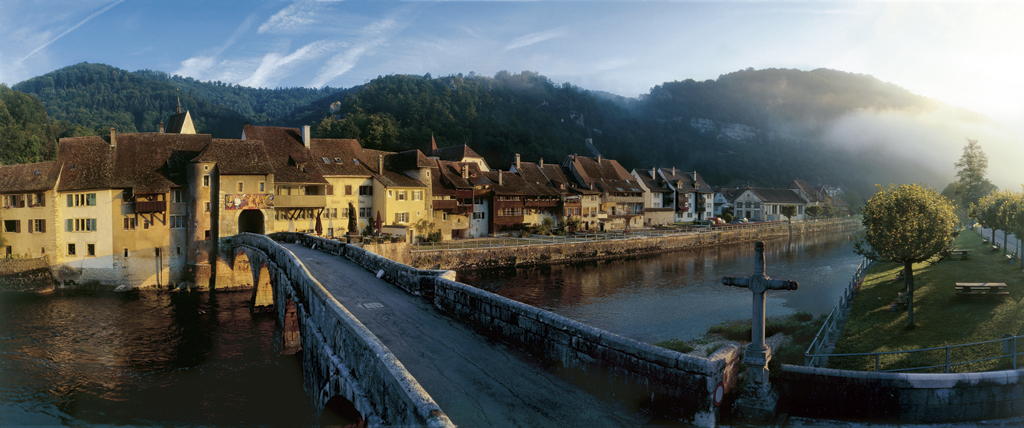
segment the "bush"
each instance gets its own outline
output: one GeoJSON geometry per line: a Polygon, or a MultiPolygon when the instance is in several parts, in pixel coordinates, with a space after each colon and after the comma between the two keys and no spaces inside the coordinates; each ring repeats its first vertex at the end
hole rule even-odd
{"type": "Polygon", "coordinates": [[[694,349],[691,345],[677,339],[673,339],[671,340],[654,343],[654,345],[682,353],[687,353],[693,351],[694,349]]]}

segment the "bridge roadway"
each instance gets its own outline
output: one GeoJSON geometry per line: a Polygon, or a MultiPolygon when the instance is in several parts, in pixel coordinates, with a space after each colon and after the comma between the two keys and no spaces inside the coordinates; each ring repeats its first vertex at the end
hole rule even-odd
{"type": "Polygon", "coordinates": [[[438,404],[454,424],[463,427],[616,427],[642,426],[652,418],[634,406],[592,394],[546,369],[540,362],[515,348],[480,334],[470,327],[448,316],[422,298],[408,294],[348,260],[295,244],[280,243],[299,258],[313,276],[348,310],[386,345],[438,404]]]}

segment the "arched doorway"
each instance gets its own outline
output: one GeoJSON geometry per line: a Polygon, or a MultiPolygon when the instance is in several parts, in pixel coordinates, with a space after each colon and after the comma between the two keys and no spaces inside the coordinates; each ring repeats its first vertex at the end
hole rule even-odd
{"type": "Polygon", "coordinates": [[[249,233],[264,234],[264,217],[262,211],[255,209],[248,209],[243,211],[239,214],[238,221],[238,233],[248,232],[249,233]]]}

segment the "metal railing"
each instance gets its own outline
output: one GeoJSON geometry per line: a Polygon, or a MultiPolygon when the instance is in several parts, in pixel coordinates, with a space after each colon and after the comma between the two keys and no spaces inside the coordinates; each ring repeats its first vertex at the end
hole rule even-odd
{"type": "Polygon", "coordinates": [[[865,258],[858,266],[850,281],[835,305],[829,314],[805,353],[805,366],[818,366],[822,360],[833,355],[819,353],[822,346],[830,346],[832,339],[838,339],[840,332],[838,326],[844,310],[848,309],[859,290],[867,271],[873,264],[865,258]]]}
{"type": "Polygon", "coordinates": [[[952,367],[1001,359],[1008,359],[1015,370],[1018,366],[1018,356],[1024,353],[1018,351],[1018,339],[1024,339],[1024,336],[1006,336],[1004,338],[964,344],[949,345],[938,347],[900,351],[891,351],[866,353],[833,354],[828,357],[872,357],[874,361],[874,372],[900,372],[944,368],[944,373],[950,373],[952,367]],[[911,355],[934,351],[944,351],[945,364],[895,368],[881,370],[881,356],[904,354],[911,355]],[[993,356],[965,361],[953,362],[951,358],[951,352],[958,349],[992,344],[1001,343],[1001,350],[993,356]]]}

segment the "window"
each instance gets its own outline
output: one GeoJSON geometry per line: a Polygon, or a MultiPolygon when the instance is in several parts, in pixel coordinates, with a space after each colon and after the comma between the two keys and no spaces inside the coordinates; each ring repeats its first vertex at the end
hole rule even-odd
{"type": "Polygon", "coordinates": [[[395,215],[395,222],[398,223],[404,223],[408,222],[409,218],[409,213],[407,212],[397,212],[395,215]]]}
{"type": "MultiPolygon", "coordinates": [[[[347,208],[343,208],[342,211],[342,218],[348,218],[349,216],[349,209],[347,208]]],[[[335,218],[337,218],[336,216],[335,218]]]]}
{"type": "Polygon", "coordinates": [[[359,187],[359,195],[362,196],[370,196],[373,194],[372,191],[372,186],[366,185],[359,187]]]}
{"type": "Polygon", "coordinates": [[[367,218],[371,217],[371,208],[359,208],[359,218],[367,218]]]}
{"type": "Polygon", "coordinates": [[[259,182],[258,186],[259,192],[265,192],[265,182],[259,182]]]}
{"type": "Polygon", "coordinates": [[[29,228],[28,233],[45,233],[46,230],[45,225],[45,219],[34,219],[28,221],[29,228]]]}
{"type": "Polygon", "coordinates": [[[402,201],[406,200],[407,193],[408,192],[403,190],[401,191],[397,191],[397,199],[398,201],[402,201]]]}
{"type": "Polygon", "coordinates": [[[33,195],[32,196],[30,207],[45,207],[45,193],[38,193],[33,195]]]}
{"type": "Polygon", "coordinates": [[[330,159],[326,157],[322,157],[322,159],[323,163],[328,164],[330,164],[330,159]]]}
{"type": "Polygon", "coordinates": [[[183,215],[170,215],[170,228],[175,229],[186,228],[185,216],[183,215]]]}
{"type": "Polygon", "coordinates": [[[330,184],[329,184],[327,185],[326,186],[326,195],[333,196],[334,194],[334,186],[330,184]]]}
{"type": "Polygon", "coordinates": [[[6,246],[5,249],[6,256],[7,258],[11,258],[13,254],[13,251],[11,246],[6,246]]]}
{"type": "Polygon", "coordinates": [[[329,237],[333,237],[334,235],[334,228],[328,228],[327,231],[327,236],[329,237]]]}
{"type": "Polygon", "coordinates": [[[448,215],[448,213],[444,212],[442,212],[442,221],[447,221],[449,220],[448,215]]]}
{"type": "Polygon", "coordinates": [[[151,221],[149,220],[144,220],[144,229],[149,229],[151,224],[151,221]]]}
{"type": "Polygon", "coordinates": [[[205,205],[205,212],[210,212],[211,208],[210,202],[206,202],[205,205]]]}
{"type": "Polygon", "coordinates": [[[393,192],[392,190],[388,190],[387,193],[388,198],[392,198],[393,196],[393,192]]]}
{"type": "Polygon", "coordinates": [[[123,218],[123,230],[135,230],[136,228],[137,223],[137,219],[133,217],[125,217],[127,218],[123,218]]]}
{"type": "Polygon", "coordinates": [[[10,233],[20,233],[20,220],[4,220],[3,225],[4,223],[4,231],[10,233]]]}
{"type": "Polygon", "coordinates": [[[419,190],[417,190],[412,192],[412,200],[415,201],[419,201],[423,199],[423,191],[419,190]]]}
{"type": "Polygon", "coordinates": [[[204,239],[210,239],[210,232],[208,229],[204,231],[204,239]]]}
{"type": "Polygon", "coordinates": [[[177,255],[181,255],[181,246],[176,246],[176,249],[177,255]]]}
{"type": "Polygon", "coordinates": [[[90,256],[95,256],[96,254],[95,248],[95,244],[87,244],[87,255],[90,256]]]}
{"type": "Polygon", "coordinates": [[[176,203],[182,203],[186,202],[185,197],[185,192],[182,190],[174,190],[173,193],[173,202],[176,203]]]}
{"type": "Polygon", "coordinates": [[[350,185],[345,185],[345,195],[348,196],[352,195],[352,186],[350,185]]]}
{"type": "Polygon", "coordinates": [[[96,193],[90,193],[88,194],[71,194],[67,195],[67,207],[88,206],[96,206],[96,193]]]}
{"type": "Polygon", "coordinates": [[[486,213],[484,212],[473,212],[473,214],[472,218],[475,220],[482,220],[486,219],[486,213]]]}
{"type": "Polygon", "coordinates": [[[128,248],[124,248],[123,251],[124,257],[127,258],[129,257],[129,252],[128,248]]]}
{"type": "Polygon", "coordinates": [[[77,255],[76,254],[76,244],[70,243],[67,246],[67,254],[71,256],[77,255]]]}
{"type": "Polygon", "coordinates": [[[75,231],[73,232],[96,231],[97,229],[97,223],[96,219],[66,219],[66,231],[69,232],[75,231]]]}
{"type": "Polygon", "coordinates": [[[244,192],[244,187],[243,182],[237,182],[237,192],[242,193],[244,192]]]}
{"type": "Polygon", "coordinates": [[[475,205],[483,205],[484,203],[484,199],[479,197],[477,197],[473,199],[475,205]]]}
{"type": "Polygon", "coordinates": [[[210,185],[210,177],[207,173],[207,175],[203,175],[203,186],[205,187],[209,187],[210,185]]]}

